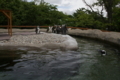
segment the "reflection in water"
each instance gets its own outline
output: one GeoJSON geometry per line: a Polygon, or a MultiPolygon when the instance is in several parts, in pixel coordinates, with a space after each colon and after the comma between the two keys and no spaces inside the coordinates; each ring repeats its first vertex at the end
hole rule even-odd
{"type": "Polygon", "coordinates": [[[8,48],[9,47],[0,47],[0,80],[117,80],[120,78],[119,75],[120,74],[119,69],[120,65],[119,56],[116,54],[119,54],[119,52],[117,48],[110,46],[112,45],[105,44],[91,40],[84,39],[80,38],[76,38],[79,44],[79,48],[78,51],[66,51],[54,50],[44,49],[42,50],[37,48],[25,47],[15,47],[17,48],[12,47],[8,48]],[[107,56],[101,56],[101,54],[97,51],[100,50],[103,49],[107,51],[107,56]]]}
{"type": "Polygon", "coordinates": [[[17,54],[17,52],[12,50],[0,50],[0,71],[5,71],[3,70],[7,71],[6,70],[8,71],[12,69],[4,69],[10,66],[13,66],[17,63],[12,61],[15,59],[16,59],[20,58],[20,54],[17,54]]]}

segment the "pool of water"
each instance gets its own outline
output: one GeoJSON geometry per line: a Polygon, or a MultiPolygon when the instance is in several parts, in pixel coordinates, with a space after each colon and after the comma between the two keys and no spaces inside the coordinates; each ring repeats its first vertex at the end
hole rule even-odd
{"type": "Polygon", "coordinates": [[[76,38],[77,41],[79,45],[79,49],[76,51],[60,51],[59,49],[55,50],[45,49],[41,49],[29,47],[0,47],[0,80],[120,80],[120,57],[119,55],[120,53],[118,49],[109,44],[107,44],[93,40],[81,38],[76,38]],[[99,51],[99,50],[103,50],[102,49],[106,50],[107,54],[106,56],[102,56],[99,51]]]}

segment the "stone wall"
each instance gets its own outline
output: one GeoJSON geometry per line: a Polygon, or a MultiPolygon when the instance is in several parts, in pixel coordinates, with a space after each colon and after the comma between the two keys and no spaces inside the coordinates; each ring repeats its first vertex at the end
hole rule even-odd
{"type": "Polygon", "coordinates": [[[82,30],[78,29],[69,29],[68,32],[69,30],[68,34],[72,35],[81,36],[93,38],[100,39],[100,40],[107,41],[120,45],[120,33],[118,32],[102,32],[101,30],[95,29],[82,30]]]}

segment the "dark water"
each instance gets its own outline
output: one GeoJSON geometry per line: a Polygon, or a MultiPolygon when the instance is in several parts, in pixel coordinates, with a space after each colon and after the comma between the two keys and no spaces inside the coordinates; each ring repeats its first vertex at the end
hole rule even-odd
{"type": "Polygon", "coordinates": [[[99,42],[92,40],[80,38],[76,38],[79,44],[79,48],[78,51],[69,51],[51,50],[47,49],[41,50],[37,48],[23,47],[0,47],[0,80],[120,80],[120,57],[119,55],[120,53],[118,49],[109,44],[104,44],[106,43],[99,42]],[[103,49],[107,51],[107,55],[102,57],[98,50],[101,50],[99,49],[103,49]]]}

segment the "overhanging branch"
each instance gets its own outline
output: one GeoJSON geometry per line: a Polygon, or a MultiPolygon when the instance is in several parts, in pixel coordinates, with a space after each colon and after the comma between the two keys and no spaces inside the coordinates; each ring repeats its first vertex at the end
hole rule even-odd
{"type": "Polygon", "coordinates": [[[93,11],[91,12],[95,12],[92,8],[92,6],[88,4],[86,4],[88,3],[84,0],[83,1],[86,5],[87,6],[93,11]]]}

